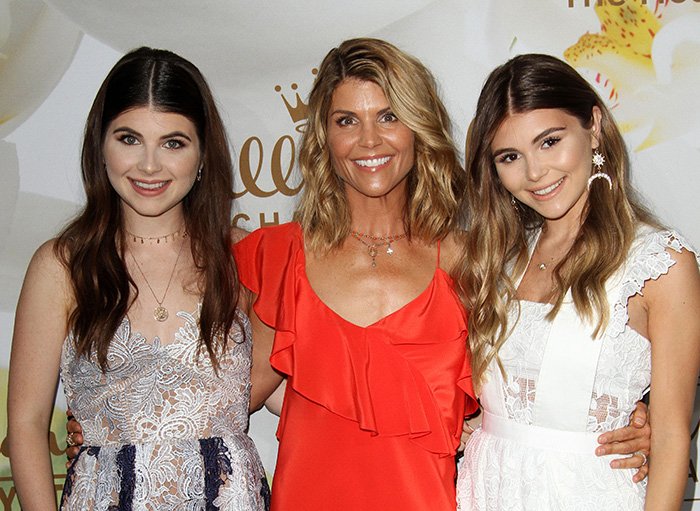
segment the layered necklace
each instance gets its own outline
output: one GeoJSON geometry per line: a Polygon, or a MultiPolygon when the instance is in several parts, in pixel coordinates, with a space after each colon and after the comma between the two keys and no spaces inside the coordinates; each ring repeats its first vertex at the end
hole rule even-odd
{"type": "MultiPolygon", "coordinates": [[[[173,268],[170,274],[163,296],[159,299],[149,282],[141,266],[134,255],[133,251],[129,250],[131,257],[157,304],[153,311],[153,315],[154,319],[160,322],[164,322],[168,319],[169,315],[168,309],[163,304],[168,292],[187,238],[187,234],[184,230],[181,235],[182,239],[173,268]]],[[[145,237],[134,235],[127,231],[128,234],[134,238],[134,243],[139,238],[143,244],[143,240],[156,241],[158,244],[163,238],[166,243],[168,237],[173,238],[181,233],[181,228],[179,230],[164,236],[154,237],[145,237]]]]}
{"type": "Polygon", "coordinates": [[[371,258],[371,267],[376,269],[376,258],[379,248],[386,246],[386,254],[390,256],[395,252],[391,244],[396,241],[406,238],[407,234],[403,233],[395,235],[379,236],[375,236],[351,230],[351,235],[366,247],[368,253],[371,258]]]}

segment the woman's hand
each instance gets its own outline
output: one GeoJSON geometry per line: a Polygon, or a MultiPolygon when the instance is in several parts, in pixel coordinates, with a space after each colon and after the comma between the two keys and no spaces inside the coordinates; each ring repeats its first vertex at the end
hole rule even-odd
{"type": "Polygon", "coordinates": [[[464,419],[463,424],[462,432],[460,440],[460,445],[457,452],[463,452],[469,439],[471,435],[475,430],[481,423],[481,415],[479,410],[474,414],[464,419]]]}
{"type": "Polygon", "coordinates": [[[613,460],[609,465],[614,469],[638,468],[637,472],[633,478],[633,482],[640,482],[648,476],[648,459],[650,455],[651,439],[651,428],[648,421],[648,407],[640,400],[630,418],[630,425],[603,434],[598,437],[600,445],[595,452],[597,456],[601,456],[613,454],[626,454],[630,456],[613,460]]]}
{"type": "Polygon", "coordinates": [[[66,429],[68,434],[66,440],[67,445],[66,452],[68,459],[66,463],[66,467],[69,467],[77,456],[84,441],[82,433],[82,428],[80,424],[73,415],[70,409],[66,411],[67,419],[66,429]]]}

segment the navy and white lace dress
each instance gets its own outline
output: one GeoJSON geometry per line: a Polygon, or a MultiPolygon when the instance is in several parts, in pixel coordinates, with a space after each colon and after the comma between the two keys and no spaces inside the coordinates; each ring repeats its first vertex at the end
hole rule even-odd
{"type": "Polygon", "coordinates": [[[215,374],[206,351],[198,354],[197,345],[199,334],[196,313],[178,312],[183,324],[176,332],[172,343],[162,345],[157,338],[151,342],[132,330],[128,318],[124,319],[114,336],[108,354],[109,369],[104,374],[95,360],[76,356],[71,335],[64,342],[61,361],[61,377],[68,405],[83,428],[84,444],[67,475],[60,509],[82,511],[199,510],[260,511],[269,507],[269,492],[263,468],[253,442],[247,435],[251,360],[250,325],[246,316],[240,315],[246,336],[237,327],[233,330],[226,354],[221,357],[219,375],[215,374]]]}

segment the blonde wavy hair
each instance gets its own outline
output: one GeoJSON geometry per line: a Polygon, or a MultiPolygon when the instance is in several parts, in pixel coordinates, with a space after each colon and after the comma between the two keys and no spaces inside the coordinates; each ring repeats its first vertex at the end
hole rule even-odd
{"type": "Polygon", "coordinates": [[[414,132],[415,143],[415,164],[408,176],[408,191],[404,222],[407,235],[431,242],[443,238],[459,226],[460,206],[465,189],[466,177],[459,160],[451,134],[450,119],[438,95],[436,83],[428,69],[415,58],[384,41],[370,38],[359,38],[345,41],[326,55],[321,64],[310,95],[308,105],[308,122],[300,143],[299,163],[304,185],[294,219],[302,225],[308,248],[314,251],[326,251],[338,247],[350,233],[350,214],[342,181],[334,171],[327,142],[327,122],[333,92],[344,80],[353,79],[373,82],[381,88],[397,118],[414,132]]]}
{"type": "Polygon", "coordinates": [[[467,188],[466,205],[467,231],[466,248],[455,272],[459,292],[470,314],[469,333],[474,379],[479,384],[494,357],[503,370],[497,355],[509,333],[507,313],[515,300],[515,278],[524,272],[528,263],[528,242],[543,224],[544,218],[521,202],[511,203],[511,196],[498,179],[491,147],[497,129],[509,115],[540,109],[560,109],[577,118],[584,129],[592,127],[594,106],[602,113],[598,149],[606,159],[603,170],[612,179],[612,190],[605,179],[595,180],[591,186],[578,235],[569,251],[553,272],[555,283],[554,306],[547,318],[552,320],[560,309],[565,295],[570,289],[577,312],[595,325],[594,336],[600,336],[609,319],[605,283],[624,262],[639,223],[659,225],[637,198],[629,179],[629,158],[624,142],[611,114],[594,90],[571,66],[554,57],[538,54],[529,54],[515,57],[491,73],[481,91],[476,112],[468,133],[466,150],[467,188]]]}

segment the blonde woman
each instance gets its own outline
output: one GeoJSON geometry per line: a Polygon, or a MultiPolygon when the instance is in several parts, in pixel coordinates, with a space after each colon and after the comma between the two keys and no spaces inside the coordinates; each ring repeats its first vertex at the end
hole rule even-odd
{"type": "MultiPolygon", "coordinates": [[[[687,477],[691,413],[700,364],[700,278],[697,254],[680,234],[660,226],[636,198],[629,181],[629,164],[624,142],[607,108],[587,82],[564,62],[546,55],[519,55],[494,71],[483,86],[468,143],[469,237],[461,268],[460,283],[470,311],[470,342],[474,375],[484,412],[483,425],[468,441],[458,480],[459,510],[679,510],[687,477]],[[599,434],[624,426],[632,409],[649,387],[652,434],[648,490],[634,481],[630,470],[610,471],[606,457],[593,456],[599,434]]],[[[647,462],[647,454],[641,451],[634,456],[647,462]]]]}

